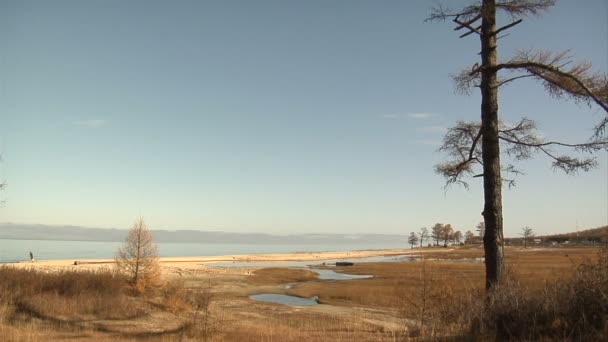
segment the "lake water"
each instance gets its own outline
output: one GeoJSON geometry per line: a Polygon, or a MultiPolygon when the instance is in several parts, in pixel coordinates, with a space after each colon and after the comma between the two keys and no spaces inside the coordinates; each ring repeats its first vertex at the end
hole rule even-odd
{"type": "MultiPolygon", "coordinates": [[[[406,248],[403,244],[397,242],[393,244],[388,243],[384,244],[360,242],[356,243],[332,244],[319,244],[310,245],[306,244],[242,244],[220,243],[158,243],[159,255],[163,257],[184,256],[207,256],[245,254],[302,252],[313,252],[347,250],[383,249],[406,248]]],[[[113,258],[122,242],[71,241],[43,240],[22,240],[0,239],[0,262],[11,262],[29,260],[30,250],[38,260],[51,259],[80,259],[113,258]]]]}
{"type": "Polygon", "coordinates": [[[318,304],[317,299],[313,298],[306,298],[300,297],[281,294],[255,294],[248,297],[251,299],[257,301],[267,302],[286,305],[293,306],[309,306],[318,304]]]}

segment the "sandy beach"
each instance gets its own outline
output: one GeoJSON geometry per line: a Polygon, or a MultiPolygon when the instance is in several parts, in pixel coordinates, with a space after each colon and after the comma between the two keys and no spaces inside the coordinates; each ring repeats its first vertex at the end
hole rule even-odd
{"type": "MultiPolygon", "coordinates": [[[[365,250],[343,251],[279,253],[273,254],[251,254],[187,257],[159,257],[160,264],[165,274],[202,273],[212,274],[229,272],[227,267],[209,267],[208,263],[221,262],[274,262],[319,261],[338,259],[353,259],[380,256],[419,254],[421,250],[401,249],[388,249],[384,250],[365,250]]],[[[56,260],[46,260],[24,261],[9,265],[21,268],[32,268],[54,271],[65,269],[76,270],[88,270],[112,267],[114,259],[60,259],[56,260]]],[[[261,267],[238,267],[229,273],[246,273],[253,269],[261,267]]]]}

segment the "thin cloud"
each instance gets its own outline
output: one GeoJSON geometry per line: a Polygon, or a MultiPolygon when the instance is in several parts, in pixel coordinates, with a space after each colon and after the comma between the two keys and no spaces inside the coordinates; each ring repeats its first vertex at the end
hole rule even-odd
{"type": "Polygon", "coordinates": [[[431,114],[433,113],[420,112],[418,113],[411,113],[407,114],[408,117],[413,119],[422,120],[427,120],[432,118],[436,115],[431,114]]]}
{"type": "Polygon", "coordinates": [[[438,117],[435,114],[426,112],[413,112],[413,113],[391,114],[385,114],[380,116],[384,119],[388,119],[392,120],[397,119],[406,119],[423,120],[427,120],[432,119],[438,117]]]}
{"type": "Polygon", "coordinates": [[[399,119],[405,119],[426,120],[431,119],[436,117],[438,116],[432,113],[419,112],[417,113],[393,114],[385,114],[380,116],[384,119],[394,120],[399,119]]]}
{"type": "Polygon", "coordinates": [[[73,124],[77,126],[89,128],[98,128],[106,125],[107,124],[107,120],[101,119],[86,119],[88,120],[83,120],[75,121],[73,124]]]}

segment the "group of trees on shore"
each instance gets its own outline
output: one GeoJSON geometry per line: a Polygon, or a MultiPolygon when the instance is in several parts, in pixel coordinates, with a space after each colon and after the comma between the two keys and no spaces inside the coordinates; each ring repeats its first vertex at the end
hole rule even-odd
{"type": "Polygon", "coordinates": [[[460,244],[464,237],[461,231],[454,229],[451,224],[436,223],[430,230],[423,226],[418,233],[414,232],[411,232],[408,238],[408,242],[413,249],[417,244],[421,248],[426,240],[429,246],[433,244],[438,247],[441,243],[445,248],[449,244],[460,244]]]}
{"type": "MultiPolygon", "coordinates": [[[[451,224],[436,223],[430,230],[423,226],[418,233],[412,231],[408,237],[408,243],[412,249],[413,248],[418,245],[422,249],[424,241],[428,241],[428,246],[438,246],[442,245],[446,248],[448,244],[463,244],[468,245],[479,244],[483,242],[485,231],[485,226],[484,222],[479,222],[475,228],[476,234],[470,230],[468,230],[463,234],[458,230],[454,230],[451,224]]],[[[532,228],[527,226],[522,228],[522,233],[520,233],[524,247],[527,247],[530,240],[536,236],[532,228]]]]}

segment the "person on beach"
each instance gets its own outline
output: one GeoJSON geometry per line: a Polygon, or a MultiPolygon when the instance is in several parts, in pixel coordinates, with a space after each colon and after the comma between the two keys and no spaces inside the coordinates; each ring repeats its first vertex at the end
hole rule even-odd
{"type": "Polygon", "coordinates": [[[34,262],[34,257],[32,252],[30,250],[29,254],[31,261],[34,262]]]}

